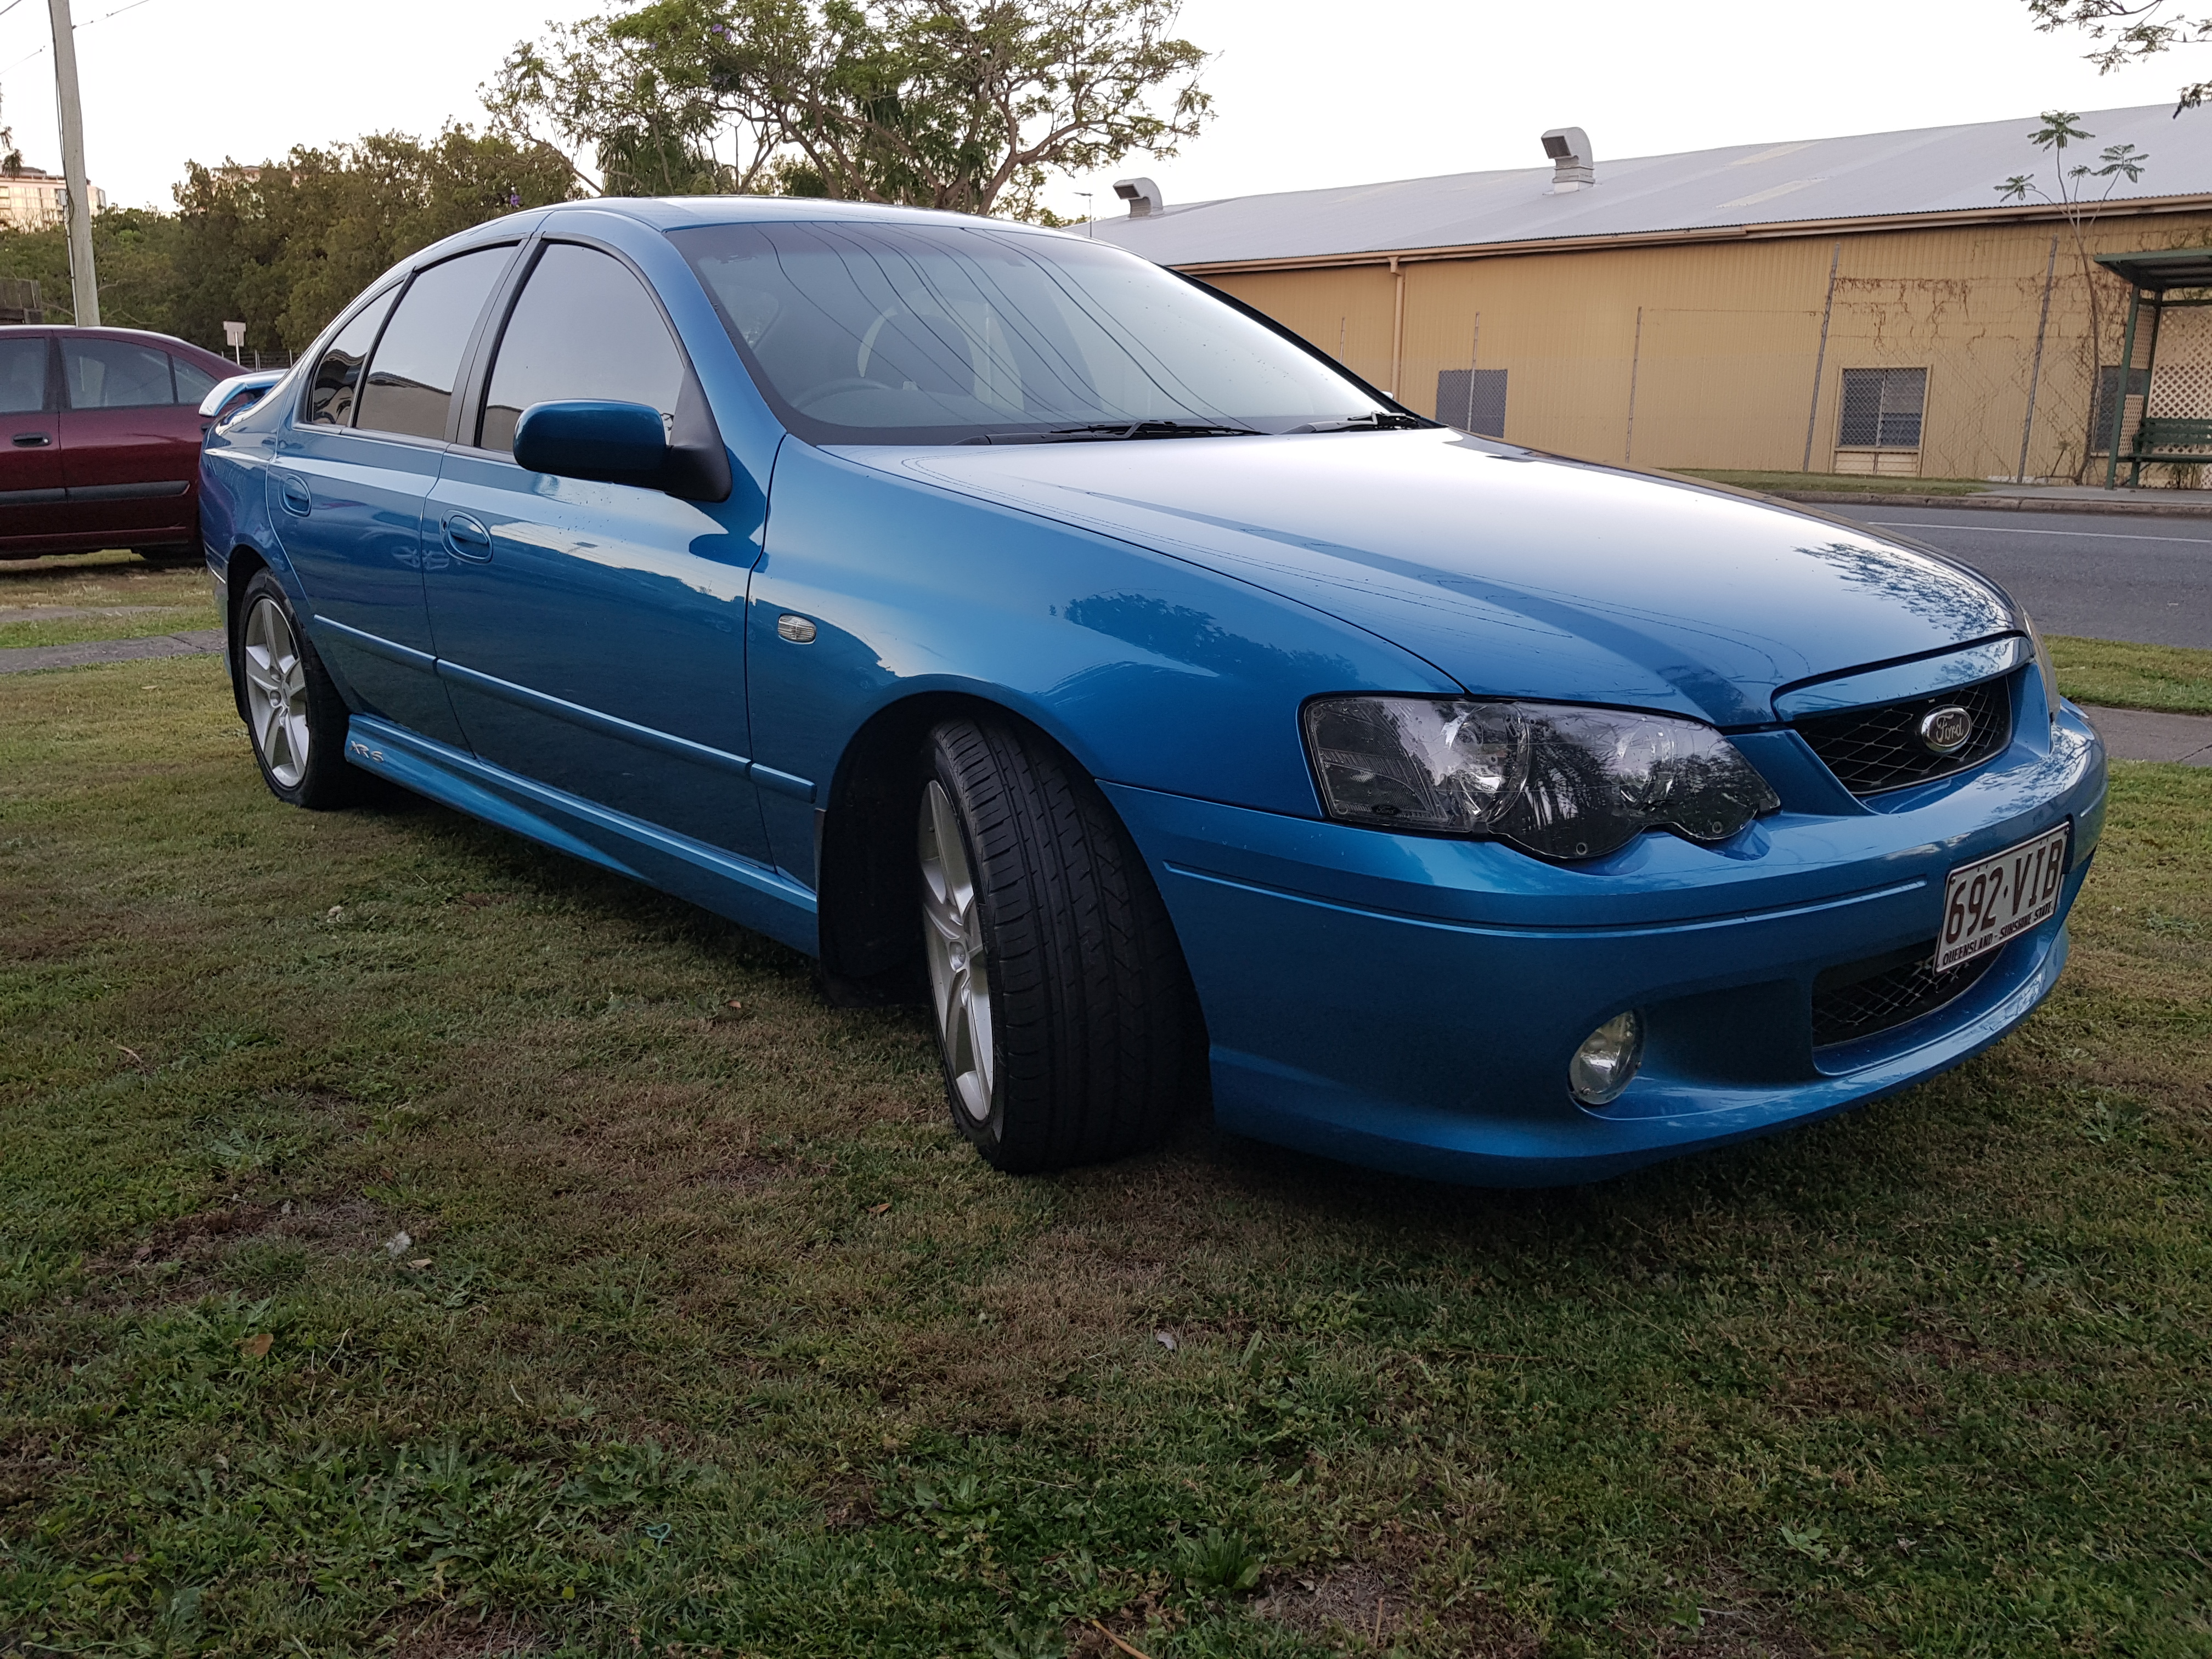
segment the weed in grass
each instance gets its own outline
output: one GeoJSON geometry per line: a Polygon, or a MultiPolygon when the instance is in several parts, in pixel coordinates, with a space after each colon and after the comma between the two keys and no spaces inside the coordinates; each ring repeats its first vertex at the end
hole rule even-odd
{"type": "Polygon", "coordinates": [[[2061,990],[2019,1035],[1929,1086],[1821,1125],[1582,1190],[1485,1194],[1374,1177],[1188,1127],[1160,1153],[1048,1180],[996,1176],[951,1133],[921,1016],[825,1007],[797,957],[712,919],[404,798],[340,815],[288,812],[261,790],[214,663],[181,659],[19,678],[0,693],[0,1649],[325,1652],[883,1656],[1048,1652],[1193,1656],[2200,1652],[2212,1609],[2201,1380],[2212,1359],[2212,970],[2203,959],[2212,775],[2124,764],[2061,990]]]}

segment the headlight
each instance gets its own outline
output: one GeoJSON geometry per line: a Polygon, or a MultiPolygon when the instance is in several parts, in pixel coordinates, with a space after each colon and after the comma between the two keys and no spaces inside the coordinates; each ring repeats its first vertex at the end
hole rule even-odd
{"type": "Polygon", "coordinates": [[[1767,782],[1719,732],[1699,723],[1651,714],[1558,704],[1363,696],[1318,698],[1304,708],[1304,733],[1326,810],[1331,817],[1373,828],[1499,837],[1540,856],[1566,860],[1598,857],[1616,850],[1647,828],[1666,827],[1703,843],[1723,842],[1780,803],[1767,782]]]}
{"type": "Polygon", "coordinates": [[[2039,630],[2030,616],[2022,609],[2021,616],[2033,647],[2035,658],[2045,691],[2048,714],[2054,723],[2059,713],[2061,698],[2056,676],[2055,666],[2039,630]]]}

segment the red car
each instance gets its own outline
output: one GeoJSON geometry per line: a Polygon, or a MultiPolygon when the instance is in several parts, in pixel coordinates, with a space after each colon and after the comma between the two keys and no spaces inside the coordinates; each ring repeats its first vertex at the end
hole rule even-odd
{"type": "Polygon", "coordinates": [[[197,412],[201,399],[218,381],[240,372],[224,358],[177,338],[136,330],[58,326],[0,326],[0,560],[112,548],[134,548],[155,560],[198,560],[198,462],[205,422],[197,412]]]}

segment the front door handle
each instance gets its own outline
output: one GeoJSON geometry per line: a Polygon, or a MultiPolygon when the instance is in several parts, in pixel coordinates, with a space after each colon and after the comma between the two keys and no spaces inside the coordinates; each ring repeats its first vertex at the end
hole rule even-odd
{"type": "Polygon", "coordinates": [[[283,477],[281,487],[281,498],[286,509],[298,515],[308,516],[312,510],[312,499],[310,492],[304,480],[289,475],[283,477]]]}
{"type": "Polygon", "coordinates": [[[51,434],[45,433],[21,433],[15,435],[12,440],[14,446],[21,447],[50,447],[52,443],[51,434]]]}
{"type": "Polygon", "coordinates": [[[493,547],[490,533],[481,522],[466,514],[452,514],[443,522],[444,539],[448,549],[458,556],[475,562],[487,562],[492,557],[493,547]]]}

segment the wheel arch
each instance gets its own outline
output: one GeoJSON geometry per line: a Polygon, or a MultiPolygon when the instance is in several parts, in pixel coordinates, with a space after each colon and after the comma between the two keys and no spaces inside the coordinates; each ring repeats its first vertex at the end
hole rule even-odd
{"type": "Polygon", "coordinates": [[[1016,725],[1058,751],[1078,774],[1096,781],[1094,772],[1065,739],[1030,712],[974,692],[938,689],[917,691],[873,712],[847,743],[833,774],[826,805],[817,816],[817,912],[820,972],[833,1001],[851,1006],[916,1000],[921,994],[921,962],[915,896],[914,788],[919,781],[921,749],[929,732],[944,720],[964,716],[1016,725]]]}
{"type": "Polygon", "coordinates": [[[222,618],[224,634],[224,658],[240,720],[248,720],[239,657],[245,590],[258,570],[271,568],[269,560],[251,543],[240,543],[231,550],[224,566],[223,579],[225,613],[222,618]]]}

